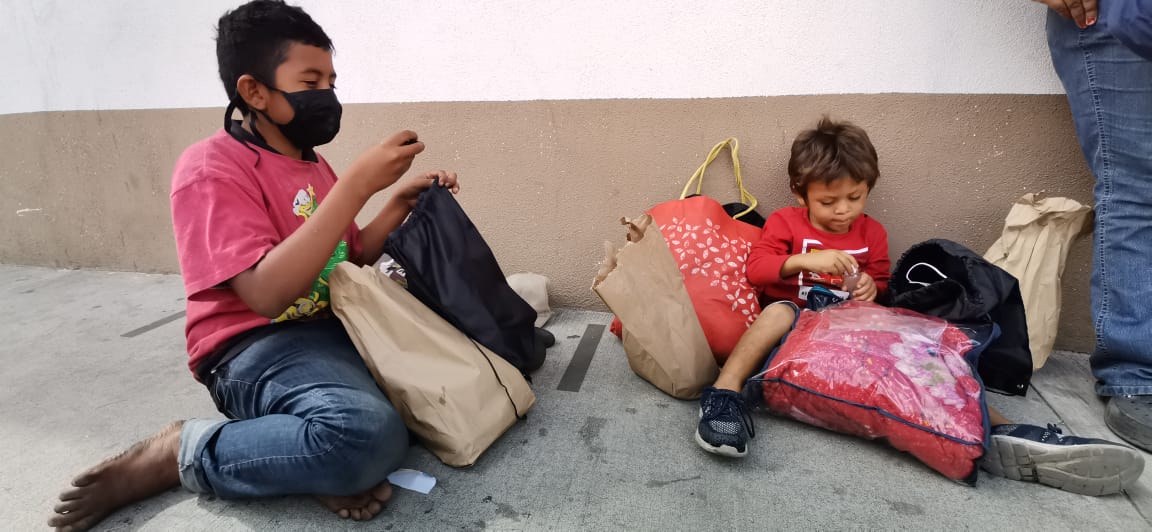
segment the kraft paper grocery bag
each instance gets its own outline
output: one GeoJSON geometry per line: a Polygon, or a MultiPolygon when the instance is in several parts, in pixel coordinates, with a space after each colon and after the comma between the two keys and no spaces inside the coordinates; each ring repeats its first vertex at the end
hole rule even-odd
{"type": "Polygon", "coordinates": [[[484,451],[535,404],[535,396],[520,371],[496,354],[472,340],[422,303],[384,273],[370,266],[360,267],[347,262],[337,265],[330,277],[333,310],[341,320],[369,369],[407,425],[426,447],[448,466],[471,466],[484,451]]]}
{"type": "Polygon", "coordinates": [[[1025,307],[1034,370],[1041,368],[1051,353],[1058,331],[1061,308],[1061,281],[1069,251],[1074,240],[1091,229],[1092,209],[1074,200],[1066,198],[1042,198],[1030,193],[1018,199],[1009,211],[1001,237],[989,249],[983,258],[1007,271],[1018,279],[1025,307]]]}
{"type": "Polygon", "coordinates": [[[677,265],[661,232],[651,224],[652,217],[646,214],[635,220],[622,219],[621,223],[629,229],[628,243],[618,250],[610,243],[606,243],[606,259],[593,283],[593,289],[624,324],[622,339],[629,364],[635,373],[671,396],[682,399],[696,399],[703,388],[713,383],[718,375],[718,368],[677,265]]]}

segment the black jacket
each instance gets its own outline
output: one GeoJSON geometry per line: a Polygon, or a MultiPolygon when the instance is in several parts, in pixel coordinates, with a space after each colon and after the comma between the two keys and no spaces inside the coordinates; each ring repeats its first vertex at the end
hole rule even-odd
{"type": "Polygon", "coordinates": [[[987,389],[1013,395],[1025,395],[1032,375],[1032,365],[1024,307],[1017,279],[1006,271],[990,263],[963,245],[948,240],[934,239],[914,245],[897,261],[889,286],[888,303],[892,306],[905,308],[944,319],[967,329],[973,337],[993,338],[978,358],[977,370],[987,389]],[[999,328],[999,337],[990,331],[999,328]]]}

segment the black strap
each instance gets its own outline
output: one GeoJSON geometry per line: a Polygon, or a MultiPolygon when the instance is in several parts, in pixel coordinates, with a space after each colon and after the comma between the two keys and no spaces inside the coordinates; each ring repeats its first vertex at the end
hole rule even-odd
{"type": "Polygon", "coordinates": [[[518,420],[526,420],[526,414],[521,414],[518,409],[518,407],[511,395],[509,390],[503,382],[489,357],[484,351],[475,341],[470,339],[471,342],[489,364],[497,381],[504,390],[509,400],[513,407],[514,413],[518,420]]]}

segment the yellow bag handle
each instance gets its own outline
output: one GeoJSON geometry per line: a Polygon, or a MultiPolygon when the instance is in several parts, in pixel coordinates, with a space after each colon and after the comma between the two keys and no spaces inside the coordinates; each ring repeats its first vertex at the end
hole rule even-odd
{"type": "Polygon", "coordinates": [[[726,146],[730,149],[731,156],[736,180],[740,193],[740,202],[750,206],[746,209],[732,217],[737,219],[751,212],[757,207],[758,201],[752,194],[745,189],[743,182],[741,169],[738,156],[738,140],[733,137],[729,137],[713,147],[705,160],[690,178],[686,184],[680,198],[684,199],[689,195],[689,191],[695,181],[696,187],[696,194],[702,194],[703,175],[709,164],[713,162],[726,146]]]}

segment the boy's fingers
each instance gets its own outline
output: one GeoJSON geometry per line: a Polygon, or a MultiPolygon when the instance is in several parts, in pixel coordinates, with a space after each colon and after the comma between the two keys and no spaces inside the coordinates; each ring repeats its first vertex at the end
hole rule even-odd
{"type": "Polygon", "coordinates": [[[403,130],[394,133],[384,140],[384,144],[391,145],[401,145],[418,141],[418,134],[410,130],[403,130]]]}
{"type": "Polygon", "coordinates": [[[418,141],[412,144],[399,146],[395,147],[401,157],[406,157],[413,158],[425,149],[425,145],[421,142],[418,141]]]}
{"type": "Polygon", "coordinates": [[[450,173],[443,170],[438,170],[430,173],[429,178],[433,180],[439,184],[448,188],[451,188],[455,181],[454,176],[450,173]]]}
{"type": "Polygon", "coordinates": [[[852,295],[853,299],[861,299],[868,300],[874,297],[875,293],[875,285],[872,283],[870,278],[865,275],[861,277],[860,285],[859,285],[852,295]]]}
{"type": "Polygon", "coordinates": [[[440,177],[439,181],[441,185],[447,188],[452,192],[455,193],[459,191],[459,187],[457,174],[455,172],[441,170],[439,171],[440,177]]]}
{"type": "Polygon", "coordinates": [[[393,134],[384,140],[382,144],[387,147],[397,149],[401,157],[413,157],[423,151],[425,147],[424,143],[418,140],[418,136],[415,132],[408,130],[404,130],[393,134]]]}
{"type": "Polygon", "coordinates": [[[417,140],[407,144],[401,144],[398,148],[406,152],[411,152],[412,156],[421,152],[425,149],[425,144],[422,142],[417,140]]]}

